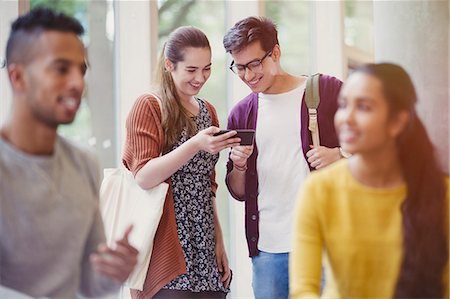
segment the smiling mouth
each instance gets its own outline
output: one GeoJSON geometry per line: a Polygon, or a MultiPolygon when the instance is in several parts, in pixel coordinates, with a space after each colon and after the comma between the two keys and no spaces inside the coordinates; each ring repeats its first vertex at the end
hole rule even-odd
{"type": "Polygon", "coordinates": [[[190,83],[190,85],[196,89],[200,88],[201,86],[201,84],[200,83],[196,84],[194,83],[190,83]]]}
{"type": "Polygon", "coordinates": [[[254,86],[262,79],[260,78],[256,78],[258,79],[254,79],[250,81],[247,81],[247,84],[251,85],[249,86],[254,86]]]}
{"type": "Polygon", "coordinates": [[[357,135],[356,133],[352,131],[344,130],[339,135],[339,139],[340,139],[344,142],[350,142],[354,141],[357,137],[357,135]]]}
{"type": "Polygon", "coordinates": [[[61,97],[59,100],[64,106],[70,110],[75,110],[77,109],[79,104],[79,100],[73,97],[61,97]]]}

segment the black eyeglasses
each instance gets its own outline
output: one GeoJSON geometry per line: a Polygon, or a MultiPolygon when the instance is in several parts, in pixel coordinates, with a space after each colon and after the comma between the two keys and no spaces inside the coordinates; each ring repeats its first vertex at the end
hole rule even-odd
{"type": "Polygon", "coordinates": [[[262,63],[264,59],[272,54],[272,50],[265,53],[265,54],[261,59],[257,59],[250,62],[244,65],[242,64],[234,64],[234,60],[229,67],[231,71],[232,71],[236,74],[241,75],[245,73],[246,68],[250,69],[253,72],[260,72],[262,69],[262,63]]]}

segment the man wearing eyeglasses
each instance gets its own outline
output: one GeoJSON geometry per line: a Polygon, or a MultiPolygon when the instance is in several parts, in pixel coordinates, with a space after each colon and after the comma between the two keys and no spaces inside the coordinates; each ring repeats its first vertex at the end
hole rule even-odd
{"type": "Polygon", "coordinates": [[[311,146],[311,135],[308,129],[308,112],[304,99],[307,76],[295,76],[284,71],[280,66],[281,52],[274,23],[266,18],[250,17],[237,22],[226,34],[223,41],[226,51],[230,53],[233,59],[230,68],[243,82],[249,86],[252,92],[233,107],[228,119],[228,129],[256,129],[255,144],[251,146],[237,146],[231,150],[227,167],[226,183],[229,191],[234,198],[245,203],[245,222],[247,242],[253,267],[253,290],[256,299],[288,298],[288,254],[291,250],[291,230],[297,190],[311,170],[322,168],[340,159],[339,145],[333,122],[335,112],[337,108],[337,98],[342,82],[336,78],[324,75],[320,75],[320,103],[318,109],[318,120],[321,146],[315,148],[311,146]]]}

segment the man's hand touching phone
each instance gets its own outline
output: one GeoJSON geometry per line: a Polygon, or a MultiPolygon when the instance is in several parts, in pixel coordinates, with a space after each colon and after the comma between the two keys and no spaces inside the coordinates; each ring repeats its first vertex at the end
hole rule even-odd
{"type": "Polygon", "coordinates": [[[234,168],[238,170],[246,169],[247,167],[247,161],[251,154],[252,154],[254,146],[252,145],[248,145],[250,146],[236,146],[231,149],[230,158],[233,162],[234,168]]]}
{"type": "Polygon", "coordinates": [[[250,145],[248,146],[236,146],[231,149],[230,155],[230,159],[233,164],[233,169],[229,176],[229,185],[234,195],[233,196],[237,198],[244,198],[245,192],[245,176],[247,168],[247,161],[254,149],[254,145],[250,145]]]}

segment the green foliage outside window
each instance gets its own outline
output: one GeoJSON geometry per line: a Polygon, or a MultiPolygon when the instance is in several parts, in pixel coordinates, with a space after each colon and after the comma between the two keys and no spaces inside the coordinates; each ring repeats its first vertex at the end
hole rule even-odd
{"type": "Polygon", "coordinates": [[[39,6],[44,6],[66,14],[71,16],[75,16],[81,14],[86,13],[87,7],[87,0],[30,0],[30,4],[31,8],[39,6]]]}
{"type": "Polygon", "coordinates": [[[281,62],[283,69],[292,74],[299,75],[308,74],[310,69],[309,57],[310,39],[310,18],[309,13],[310,9],[310,5],[309,1],[265,1],[265,8],[266,16],[274,21],[278,29],[278,35],[282,55],[281,62]]]}
{"type": "Polygon", "coordinates": [[[373,54],[373,16],[373,5],[372,1],[366,1],[346,0],[344,4],[345,14],[344,22],[345,36],[345,43],[349,46],[354,47],[369,54],[373,54]]]}

